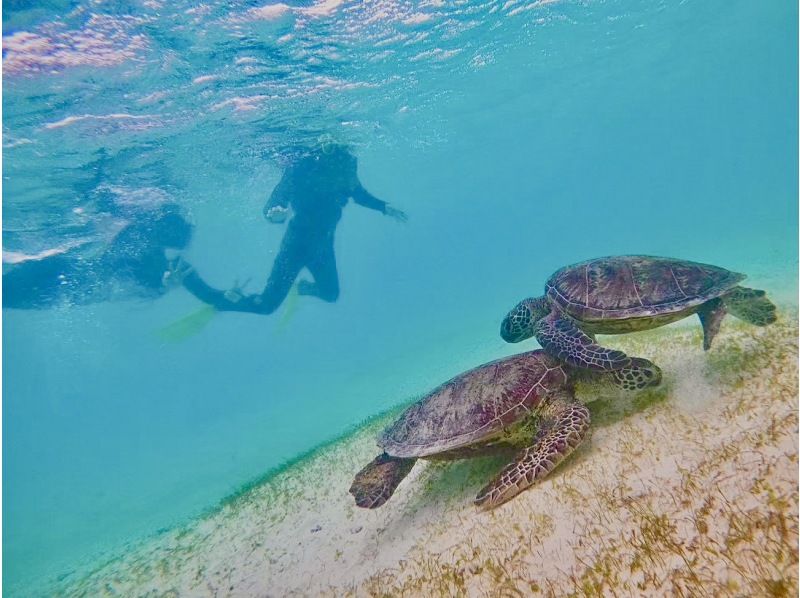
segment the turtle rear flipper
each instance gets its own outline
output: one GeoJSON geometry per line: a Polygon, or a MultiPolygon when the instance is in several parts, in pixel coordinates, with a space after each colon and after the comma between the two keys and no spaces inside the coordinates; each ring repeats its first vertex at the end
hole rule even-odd
{"type": "Polygon", "coordinates": [[[727,313],[724,302],[719,298],[715,298],[700,306],[697,313],[702,325],[704,334],[703,345],[703,350],[709,350],[714,338],[719,331],[722,321],[727,313]]]}
{"type": "Polygon", "coordinates": [[[514,462],[505,467],[492,481],[479,492],[474,502],[478,506],[489,509],[497,506],[509,500],[547,475],[584,440],[590,424],[590,415],[588,409],[566,394],[549,405],[540,422],[541,427],[532,444],[518,453],[514,462]]]}
{"type": "Polygon", "coordinates": [[[617,370],[629,366],[631,362],[630,358],[622,351],[607,349],[596,343],[570,319],[555,312],[538,321],[534,329],[536,338],[547,353],[567,363],[576,367],[600,371],[617,370]]]}
{"type": "Polygon", "coordinates": [[[384,453],[377,457],[360,471],[356,475],[349,491],[354,496],[357,506],[371,509],[379,507],[389,499],[401,481],[405,478],[412,468],[416,459],[393,457],[384,453]]]}
{"type": "Polygon", "coordinates": [[[736,317],[757,326],[765,326],[773,323],[777,320],[776,307],[766,296],[766,291],[737,286],[722,296],[722,301],[729,312],[736,317]]]}

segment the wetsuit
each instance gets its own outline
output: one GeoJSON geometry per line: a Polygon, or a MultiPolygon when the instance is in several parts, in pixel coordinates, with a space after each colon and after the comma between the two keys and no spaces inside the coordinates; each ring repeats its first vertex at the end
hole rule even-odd
{"type": "Polygon", "coordinates": [[[168,247],[180,249],[187,245],[191,234],[191,226],[175,213],[154,220],[130,225],[119,233],[110,247],[97,257],[86,258],[76,249],[62,254],[25,262],[13,267],[3,275],[3,308],[24,309],[45,309],[60,305],[83,305],[123,297],[157,298],[168,290],[164,283],[164,275],[172,269],[164,251],[168,247]]]}
{"type": "Polygon", "coordinates": [[[291,208],[294,214],[289,223],[266,286],[261,294],[248,296],[234,303],[190,275],[184,279],[184,285],[200,299],[222,310],[241,311],[265,314],[273,313],[284,300],[301,270],[306,267],[314,278],[313,282],[301,281],[298,287],[299,294],[312,295],[329,302],[335,302],[339,295],[339,284],[334,251],[334,233],[342,214],[342,210],[350,198],[360,205],[385,213],[387,204],[368,193],[357,179],[357,159],[341,146],[335,146],[326,153],[319,151],[302,159],[287,169],[264,208],[264,216],[274,207],[291,208]]]}
{"type": "Polygon", "coordinates": [[[87,268],[81,267],[81,262],[62,255],[57,255],[38,260],[26,262],[13,267],[9,272],[3,274],[3,293],[2,302],[3,308],[24,309],[45,309],[62,304],[76,304],[85,303],[88,297],[93,294],[87,282],[87,268]]]}
{"type": "Polygon", "coordinates": [[[45,309],[60,305],[81,305],[109,300],[117,296],[136,296],[144,298],[155,298],[166,292],[162,277],[170,269],[162,248],[135,256],[104,256],[93,259],[83,259],[69,253],[26,262],[13,267],[9,272],[3,274],[3,307],[17,309],[45,309]]]}

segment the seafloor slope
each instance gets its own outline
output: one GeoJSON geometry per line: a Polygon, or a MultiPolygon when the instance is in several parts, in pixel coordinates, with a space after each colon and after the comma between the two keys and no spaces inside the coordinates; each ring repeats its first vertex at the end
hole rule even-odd
{"type": "Polygon", "coordinates": [[[591,441],[546,480],[494,512],[481,512],[470,504],[475,493],[502,463],[495,459],[417,465],[386,506],[374,512],[357,509],[347,491],[353,474],[376,454],[373,437],[390,416],[381,417],[226,501],[220,509],[185,527],[161,535],[82,576],[74,573],[59,587],[59,594],[73,596],[187,596],[398,595],[574,595],[795,596],[798,590],[798,507],[797,314],[784,308],[779,324],[760,330],[728,318],[712,350],[704,355],[697,323],[612,339],[614,345],[660,363],[665,373],[664,389],[636,396],[581,396],[591,407],[595,427],[591,441]]]}

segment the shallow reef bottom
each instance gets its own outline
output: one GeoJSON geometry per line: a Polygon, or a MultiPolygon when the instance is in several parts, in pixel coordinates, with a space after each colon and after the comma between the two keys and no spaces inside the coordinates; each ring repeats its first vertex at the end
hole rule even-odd
{"type": "Polygon", "coordinates": [[[146,541],[82,574],[76,572],[48,593],[67,596],[433,596],[575,595],[796,596],[798,591],[798,449],[797,308],[782,308],[779,322],[767,328],[754,328],[728,317],[712,351],[702,352],[699,325],[674,326],[620,337],[603,337],[606,343],[660,364],[665,374],[662,388],[637,395],[579,396],[592,410],[592,439],[545,480],[498,509],[486,513],[471,505],[475,493],[503,464],[503,459],[487,458],[446,463],[419,463],[385,506],[372,512],[356,508],[348,491],[352,476],[376,455],[375,433],[395,415],[389,413],[241,492],[205,517],[146,541]]]}

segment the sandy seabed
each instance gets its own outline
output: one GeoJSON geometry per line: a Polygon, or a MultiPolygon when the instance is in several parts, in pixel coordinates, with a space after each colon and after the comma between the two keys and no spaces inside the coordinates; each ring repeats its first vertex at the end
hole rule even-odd
{"type": "Polygon", "coordinates": [[[713,349],[704,354],[697,322],[619,337],[604,337],[605,343],[658,363],[665,373],[662,388],[634,395],[620,393],[578,397],[589,405],[594,423],[591,439],[546,479],[495,511],[483,512],[472,505],[473,496],[504,463],[504,459],[486,458],[446,463],[419,462],[386,505],[372,512],[356,508],[348,491],[353,475],[376,455],[375,435],[396,413],[384,415],[237,494],[207,516],[143,542],[114,559],[66,579],[51,593],[66,596],[530,596],[796,596],[798,592],[798,381],[797,308],[782,309],[779,323],[760,330],[728,317],[713,349]]]}

